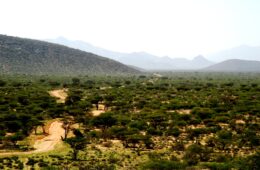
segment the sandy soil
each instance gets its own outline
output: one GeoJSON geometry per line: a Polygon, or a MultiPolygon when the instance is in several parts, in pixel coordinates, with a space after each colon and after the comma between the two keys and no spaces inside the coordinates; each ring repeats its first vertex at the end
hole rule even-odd
{"type": "Polygon", "coordinates": [[[244,124],[247,123],[243,120],[236,120],[235,123],[238,124],[244,124]]]}
{"type": "Polygon", "coordinates": [[[99,104],[98,110],[94,109],[91,111],[92,115],[95,116],[95,117],[100,115],[105,112],[105,105],[103,104],[99,104]]]}
{"type": "Polygon", "coordinates": [[[106,111],[103,110],[94,110],[91,112],[94,117],[95,115],[95,117],[100,115],[106,111]]]}
{"type": "Polygon", "coordinates": [[[49,91],[49,94],[54,97],[57,98],[57,102],[60,103],[65,103],[65,101],[68,95],[67,92],[68,89],[67,89],[63,88],[65,89],[60,89],[49,91]]]}
{"type": "Polygon", "coordinates": [[[61,142],[61,136],[65,135],[64,134],[64,130],[62,127],[62,122],[56,121],[54,121],[50,126],[48,130],[49,134],[49,135],[41,139],[37,140],[33,146],[35,149],[36,150],[25,152],[0,152],[0,155],[11,155],[28,154],[37,153],[50,151],[54,149],[55,145],[61,142]]]}
{"type": "Polygon", "coordinates": [[[191,111],[193,110],[187,109],[182,109],[178,110],[170,110],[166,112],[176,112],[180,114],[191,114],[191,111]]]}
{"type": "Polygon", "coordinates": [[[180,114],[191,114],[191,110],[189,109],[181,109],[176,111],[180,114]]]}

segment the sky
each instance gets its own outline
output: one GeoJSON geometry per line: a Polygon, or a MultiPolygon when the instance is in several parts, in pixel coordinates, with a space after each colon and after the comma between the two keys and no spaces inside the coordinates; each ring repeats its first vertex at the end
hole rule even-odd
{"type": "Polygon", "coordinates": [[[81,40],[106,49],[122,52],[132,52],[145,51],[159,56],[180,57],[192,58],[199,54],[203,55],[225,49],[241,45],[260,46],[260,0],[0,0],[0,34],[37,39],[52,39],[61,36],[73,40],[81,40]]]}

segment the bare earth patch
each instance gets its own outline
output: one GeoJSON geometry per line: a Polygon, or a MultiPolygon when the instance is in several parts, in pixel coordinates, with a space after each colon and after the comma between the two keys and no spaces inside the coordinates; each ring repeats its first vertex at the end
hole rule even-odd
{"type": "Polygon", "coordinates": [[[93,110],[92,113],[93,117],[94,115],[95,117],[100,115],[106,111],[102,110],[93,110]]]}
{"type": "Polygon", "coordinates": [[[95,117],[100,115],[105,112],[105,105],[103,104],[99,104],[98,111],[97,109],[93,109],[91,112],[93,117],[94,115],[95,117]]]}
{"type": "Polygon", "coordinates": [[[49,91],[49,94],[53,97],[57,98],[57,103],[65,103],[65,101],[68,95],[67,93],[68,89],[63,88],[65,89],[60,89],[49,91]]]}
{"type": "Polygon", "coordinates": [[[191,114],[191,110],[189,109],[181,109],[179,110],[175,110],[180,114],[191,114]]]}
{"type": "Polygon", "coordinates": [[[182,109],[178,110],[170,110],[166,112],[171,112],[169,113],[173,112],[176,112],[180,114],[191,114],[191,111],[193,110],[189,109],[182,109]]]}
{"type": "Polygon", "coordinates": [[[235,123],[238,124],[245,124],[245,121],[243,120],[236,120],[235,123]]]}

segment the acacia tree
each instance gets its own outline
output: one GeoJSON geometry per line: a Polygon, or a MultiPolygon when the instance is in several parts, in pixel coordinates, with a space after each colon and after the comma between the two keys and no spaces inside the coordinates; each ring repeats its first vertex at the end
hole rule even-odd
{"type": "Polygon", "coordinates": [[[80,101],[82,97],[82,92],[80,91],[70,91],[69,95],[66,99],[65,104],[68,105],[72,105],[80,101]]]}
{"type": "Polygon", "coordinates": [[[61,138],[62,140],[66,140],[69,132],[71,129],[71,125],[72,125],[74,121],[72,117],[67,116],[67,118],[66,116],[63,120],[63,123],[62,127],[64,130],[64,138],[62,135],[61,138]]]}
{"type": "Polygon", "coordinates": [[[104,99],[105,108],[103,109],[108,110],[109,107],[112,106],[113,101],[115,100],[115,96],[111,94],[109,94],[105,96],[104,99]]]}
{"type": "Polygon", "coordinates": [[[211,152],[212,152],[211,150],[204,146],[196,144],[191,144],[193,145],[190,145],[187,149],[183,158],[186,160],[189,165],[194,165],[198,163],[200,161],[208,161],[210,157],[209,157],[211,152]]]}
{"type": "Polygon", "coordinates": [[[100,127],[102,129],[103,135],[103,136],[105,139],[105,141],[107,136],[106,133],[107,128],[112,126],[116,124],[117,123],[117,119],[113,117],[111,113],[104,113],[98,116],[93,118],[91,122],[92,124],[93,125],[97,127],[100,127]]]}
{"type": "Polygon", "coordinates": [[[95,104],[97,111],[99,108],[99,102],[103,100],[102,96],[101,96],[97,94],[95,94],[90,100],[91,103],[94,104],[95,104]]]}
{"type": "Polygon", "coordinates": [[[177,127],[170,127],[167,131],[167,133],[166,131],[167,135],[171,135],[175,137],[175,141],[178,141],[178,138],[181,133],[180,129],[177,127]]]}
{"type": "Polygon", "coordinates": [[[220,149],[226,151],[228,150],[227,146],[232,142],[232,132],[226,130],[222,130],[218,132],[217,133],[217,139],[216,137],[217,146],[220,146],[220,149]]]}
{"type": "Polygon", "coordinates": [[[138,134],[134,134],[132,135],[128,135],[124,143],[124,144],[126,147],[130,147],[136,150],[138,155],[140,156],[140,153],[141,149],[145,148],[150,149],[152,149],[154,146],[154,144],[150,137],[151,136],[138,134]]]}
{"type": "Polygon", "coordinates": [[[45,133],[45,131],[43,127],[44,125],[44,123],[35,118],[32,118],[30,121],[30,125],[33,127],[35,135],[37,134],[37,128],[38,126],[42,126],[43,133],[45,133]]]}
{"type": "Polygon", "coordinates": [[[252,129],[248,128],[240,135],[240,143],[243,145],[248,145],[251,149],[255,147],[259,146],[260,142],[259,135],[256,133],[258,132],[252,129]]]}
{"type": "Polygon", "coordinates": [[[107,129],[108,127],[112,127],[111,126],[116,124],[117,120],[117,119],[112,116],[112,113],[104,113],[92,119],[92,124],[95,126],[99,127],[103,129],[107,129]]]}
{"type": "Polygon", "coordinates": [[[78,155],[79,151],[84,150],[86,147],[88,142],[87,141],[87,140],[79,130],[74,130],[74,133],[75,137],[68,138],[64,141],[69,144],[72,149],[72,159],[74,160],[78,160],[78,155]]]}

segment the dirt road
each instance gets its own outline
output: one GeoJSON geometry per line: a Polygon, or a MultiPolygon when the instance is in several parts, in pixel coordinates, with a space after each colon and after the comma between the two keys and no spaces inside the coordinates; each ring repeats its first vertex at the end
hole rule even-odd
{"type": "Polygon", "coordinates": [[[59,89],[50,91],[49,90],[49,94],[54,97],[58,99],[57,102],[60,103],[65,103],[65,101],[68,95],[67,94],[67,89],[59,89]]]}
{"type": "Polygon", "coordinates": [[[33,151],[34,153],[39,152],[44,152],[48,151],[53,150],[55,145],[59,143],[61,140],[61,136],[65,135],[64,134],[64,129],[62,127],[62,123],[57,121],[54,121],[50,126],[49,131],[49,135],[42,139],[35,142],[34,147],[36,150],[33,151]]]}
{"type": "Polygon", "coordinates": [[[62,122],[56,121],[55,121],[51,123],[49,130],[49,135],[43,138],[44,139],[37,140],[33,146],[35,149],[36,150],[25,152],[0,152],[0,155],[13,155],[28,154],[44,152],[50,151],[54,149],[55,145],[61,142],[61,136],[64,136],[64,130],[62,127],[62,122]]]}

